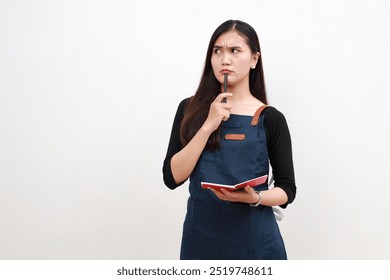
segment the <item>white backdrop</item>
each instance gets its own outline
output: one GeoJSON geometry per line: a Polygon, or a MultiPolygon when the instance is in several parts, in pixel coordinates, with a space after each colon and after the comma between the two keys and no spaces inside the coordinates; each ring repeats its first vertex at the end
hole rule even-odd
{"type": "Polygon", "coordinates": [[[387,216],[390,212],[388,169],[390,165],[389,92],[390,60],[389,49],[390,2],[385,0],[330,0],[178,1],[108,1],[0,0],[0,259],[178,259],[182,225],[184,219],[188,184],[172,192],[163,185],[161,171],[174,115],[179,102],[194,93],[200,78],[209,39],[217,26],[227,19],[241,19],[251,24],[259,33],[270,103],[285,114],[291,130],[298,191],[296,201],[284,211],[285,218],[280,224],[290,259],[390,259],[390,226],[387,216]]]}

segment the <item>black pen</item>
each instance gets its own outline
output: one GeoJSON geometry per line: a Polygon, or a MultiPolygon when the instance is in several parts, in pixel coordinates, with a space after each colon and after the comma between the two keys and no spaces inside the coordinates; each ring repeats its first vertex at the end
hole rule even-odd
{"type": "MultiPolygon", "coordinates": [[[[228,75],[226,72],[224,75],[224,79],[223,92],[227,92],[227,85],[228,75]]],[[[222,103],[227,103],[227,99],[226,97],[222,99],[222,103]]]]}

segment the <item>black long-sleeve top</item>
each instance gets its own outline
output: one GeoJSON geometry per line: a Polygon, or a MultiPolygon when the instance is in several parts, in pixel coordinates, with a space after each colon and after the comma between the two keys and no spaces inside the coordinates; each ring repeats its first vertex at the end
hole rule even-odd
{"type": "MultiPolygon", "coordinates": [[[[283,114],[273,107],[267,107],[262,111],[261,115],[264,115],[264,126],[266,135],[268,154],[275,182],[274,185],[284,190],[288,198],[287,204],[279,205],[284,208],[295,199],[296,191],[293,162],[291,139],[290,134],[286,120],[283,114]]],[[[185,108],[189,98],[182,101],[179,105],[174,120],[169,143],[165,159],[163,163],[163,179],[166,186],[171,189],[175,189],[186,181],[176,183],[173,177],[170,163],[173,156],[183,148],[180,139],[180,125],[184,115],[185,108]]]]}

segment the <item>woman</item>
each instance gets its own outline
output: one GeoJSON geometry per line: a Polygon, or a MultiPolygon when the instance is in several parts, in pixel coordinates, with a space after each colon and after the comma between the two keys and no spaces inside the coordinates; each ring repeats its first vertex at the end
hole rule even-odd
{"type": "Polygon", "coordinates": [[[286,251],[271,206],[279,205],[284,208],[294,200],[296,191],[289,130],[283,114],[271,107],[266,106],[267,102],[264,81],[259,41],[255,31],[249,24],[236,20],[228,20],[217,28],[211,38],[208,48],[203,75],[195,95],[182,101],[179,106],[174,121],[167,153],[163,167],[164,182],[170,189],[174,189],[190,178],[188,206],[184,224],[180,259],[287,259],[286,251]],[[202,181],[231,185],[264,175],[269,173],[270,162],[275,180],[275,187],[269,190],[266,183],[253,188],[248,186],[242,190],[234,192],[222,189],[202,189],[201,185],[202,181]],[[227,92],[223,92],[224,78],[227,74],[227,92]]]}

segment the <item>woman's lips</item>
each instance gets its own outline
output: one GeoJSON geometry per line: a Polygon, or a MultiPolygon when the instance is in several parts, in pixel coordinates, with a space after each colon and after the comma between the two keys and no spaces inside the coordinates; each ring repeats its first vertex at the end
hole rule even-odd
{"type": "Polygon", "coordinates": [[[231,74],[232,72],[233,71],[226,69],[224,69],[220,71],[220,73],[225,74],[231,74]]]}

